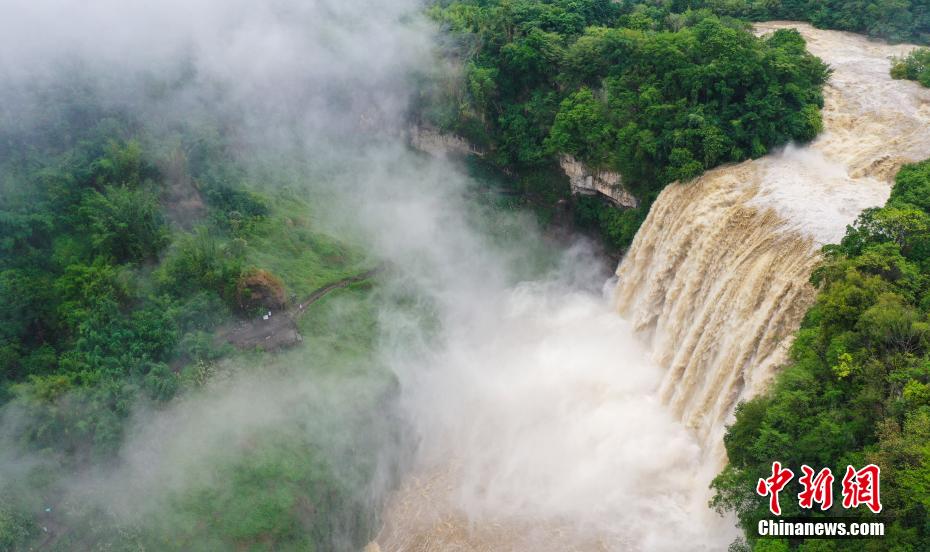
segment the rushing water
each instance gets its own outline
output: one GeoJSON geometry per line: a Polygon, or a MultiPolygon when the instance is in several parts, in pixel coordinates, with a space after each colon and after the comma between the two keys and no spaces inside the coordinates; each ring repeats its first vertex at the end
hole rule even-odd
{"type": "Polygon", "coordinates": [[[737,400],[759,393],[783,359],[790,337],[815,294],[807,282],[821,244],[837,240],[861,210],[884,202],[894,173],[902,163],[929,157],[930,92],[913,83],[889,79],[890,56],[904,54],[909,47],[879,44],[851,34],[819,30],[796,23],[759,24],[759,33],[791,25],[803,32],[811,50],[835,70],[826,89],[825,132],[811,146],[787,148],[762,159],[720,168],[687,185],[672,185],[662,193],[617,273],[619,280],[610,297],[582,291],[564,271],[539,282],[508,286],[475,256],[441,293],[454,298],[438,314],[446,335],[442,346],[415,362],[405,359],[398,371],[408,411],[420,440],[416,467],[387,505],[384,528],[373,547],[387,551],[474,550],[722,550],[737,535],[732,522],[707,509],[708,482],[724,460],[720,436],[737,400]]]}
{"type": "Polygon", "coordinates": [[[760,33],[789,26],[801,30],[810,50],[831,66],[834,71],[825,89],[824,133],[806,147],[791,146],[765,158],[713,170],[691,184],[670,186],[661,194],[618,271],[617,308],[645,338],[664,374],[659,393],[676,417],[695,430],[699,439],[718,464],[723,461],[722,433],[737,401],[760,393],[784,358],[790,339],[815,294],[807,281],[821,245],[838,241],[848,225],[865,208],[884,204],[899,165],[930,157],[930,91],[913,82],[894,80],[889,77],[890,59],[912,49],[905,45],[891,46],[848,33],[820,30],[802,24],[777,22],[758,25],[760,33]]]}

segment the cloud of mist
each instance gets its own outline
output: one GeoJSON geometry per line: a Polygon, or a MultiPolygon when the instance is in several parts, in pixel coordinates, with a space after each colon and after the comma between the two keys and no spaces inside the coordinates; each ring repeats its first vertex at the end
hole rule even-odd
{"type": "MultiPolygon", "coordinates": [[[[219,119],[245,165],[280,164],[278,175],[292,173],[309,201],[336,192],[352,178],[347,167],[364,164],[356,150],[357,143],[381,139],[402,129],[413,88],[412,74],[428,65],[433,29],[421,18],[417,1],[367,1],[177,2],[156,3],[99,1],[0,2],[0,127],[45,130],[67,111],[55,103],[84,102],[128,113],[153,135],[170,135],[173,128],[219,119]]],[[[295,446],[279,462],[310,454],[329,470],[321,476],[351,494],[370,477],[362,496],[349,496],[375,514],[404,450],[390,394],[396,387],[372,354],[347,360],[329,358],[314,351],[311,345],[289,353],[248,357],[221,363],[216,375],[204,389],[186,393],[161,410],[140,402],[127,426],[125,441],[117,456],[61,479],[51,497],[28,496],[28,507],[71,523],[114,524],[128,531],[143,524],[168,524],[157,531],[170,536],[174,510],[198,508],[189,501],[229,487],[238,462],[262,462],[262,448],[295,446]],[[94,509],[100,519],[84,519],[94,509]]],[[[17,430],[29,422],[18,404],[10,404],[1,416],[0,487],[26,480],[38,468],[56,473],[55,461],[42,459],[14,445],[17,430]]],[[[329,536],[333,547],[350,550],[359,522],[347,511],[329,536]]],[[[255,186],[275,186],[255,178],[255,186]]]]}
{"type": "Polygon", "coordinates": [[[33,98],[44,87],[60,83],[63,74],[75,77],[102,100],[143,114],[151,121],[187,121],[199,109],[224,110],[256,141],[278,138],[281,142],[309,138],[323,143],[328,137],[374,127],[386,128],[400,123],[411,93],[410,73],[428,67],[432,29],[421,19],[418,1],[355,0],[347,3],[332,0],[251,2],[214,0],[145,2],[51,0],[26,3],[4,0],[0,4],[0,89],[6,100],[0,115],[12,118],[28,113],[33,98]]]}
{"type": "MultiPolygon", "coordinates": [[[[550,528],[596,540],[611,549],[667,550],[723,548],[737,536],[732,521],[709,511],[707,486],[716,466],[704,466],[702,451],[692,435],[666,409],[655,393],[662,373],[633,333],[630,324],[611,311],[602,290],[608,269],[584,240],[563,249],[548,246],[530,221],[474,211],[463,194],[469,184],[448,165],[381,153],[387,159],[370,158],[368,178],[359,172],[359,224],[366,226],[373,249],[400,268],[386,276],[386,289],[414,290],[425,303],[437,335],[428,341],[421,338],[423,322],[385,310],[383,354],[401,382],[401,405],[418,439],[417,462],[413,469],[416,481],[438,477],[436,488],[415,490],[398,501],[417,500],[420,519],[396,505],[389,508],[386,522],[405,537],[383,536],[385,550],[402,550],[417,531],[428,532],[444,515],[461,516],[460,523],[489,527],[514,524],[505,541],[478,537],[474,547],[559,550],[567,541],[553,541],[550,528]],[[536,249],[545,260],[535,261],[525,253],[536,249]]],[[[438,550],[444,549],[441,537],[433,535],[438,550]]]]}
{"type": "MultiPolygon", "coordinates": [[[[411,470],[443,470],[452,474],[451,508],[478,522],[526,518],[561,523],[605,537],[612,545],[657,550],[726,542],[734,535],[707,511],[700,451],[688,433],[664,409],[653,394],[660,377],[626,322],[610,311],[600,291],[608,270],[584,242],[562,249],[546,241],[528,215],[485,208],[474,201],[476,186],[455,163],[414,154],[406,148],[401,135],[416,73],[429,66],[433,29],[419,17],[416,1],[336,0],[254,2],[208,0],[149,3],[58,0],[32,3],[0,2],[0,76],[11,99],[0,117],[28,119],[31,90],[54,82],[62,71],[81,74],[105,100],[135,111],[154,125],[197,118],[198,110],[215,109],[238,123],[231,129],[252,147],[308,169],[313,181],[303,182],[309,197],[326,198],[318,222],[324,229],[366,246],[374,262],[388,265],[376,291],[381,332],[372,363],[389,367],[399,382],[396,410],[412,430],[417,450],[411,470]],[[168,89],[150,84],[172,76],[168,89]]],[[[385,384],[354,372],[315,380],[287,367],[323,361],[310,355],[255,359],[259,371],[236,373],[155,413],[140,406],[115,468],[81,474],[65,491],[78,500],[97,500],[119,519],[136,520],[154,509],[171,509],[171,496],[191,486],[209,484],[215,459],[245,454],[255,436],[271,428],[309,438],[335,460],[361,455],[399,457],[391,448],[410,444],[392,434],[361,451],[346,447],[341,422],[383,399],[385,384]]],[[[385,460],[368,498],[376,505],[388,489],[392,460],[385,460]]],[[[393,405],[382,405],[387,421],[397,427],[393,405]]]]}

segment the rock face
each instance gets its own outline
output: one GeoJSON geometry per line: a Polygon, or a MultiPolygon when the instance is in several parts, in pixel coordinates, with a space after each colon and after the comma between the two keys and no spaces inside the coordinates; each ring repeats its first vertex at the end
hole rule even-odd
{"type": "MultiPolygon", "coordinates": [[[[638,201],[622,184],[622,179],[619,173],[602,170],[592,169],[570,155],[561,155],[560,166],[570,181],[571,193],[591,196],[600,195],[621,208],[634,208],[638,206],[638,201]]],[[[437,157],[452,155],[471,155],[482,156],[486,153],[460,136],[443,133],[433,128],[413,125],[409,131],[409,140],[412,147],[421,151],[437,157]]]]}
{"type": "Polygon", "coordinates": [[[601,195],[619,206],[627,208],[634,208],[638,206],[638,200],[623,187],[620,173],[602,170],[592,169],[570,155],[561,155],[560,160],[560,165],[564,173],[569,177],[572,193],[583,195],[601,195]]]}
{"type": "Polygon", "coordinates": [[[457,155],[473,155],[482,156],[484,152],[459,136],[442,133],[438,130],[426,127],[412,126],[409,131],[410,143],[414,148],[434,156],[457,155]]]}

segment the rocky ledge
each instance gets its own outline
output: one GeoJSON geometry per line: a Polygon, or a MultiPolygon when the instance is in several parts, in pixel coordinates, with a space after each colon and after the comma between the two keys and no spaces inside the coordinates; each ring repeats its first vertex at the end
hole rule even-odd
{"type": "Polygon", "coordinates": [[[561,155],[560,160],[560,165],[564,173],[568,176],[573,194],[586,195],[600,195],[608,199],[618,206],[629,208],[634,208],[638,206],[638,201],[622,184],[622,179],[619,173],[604,170],[592,169],[570,155],[561,155]]]}

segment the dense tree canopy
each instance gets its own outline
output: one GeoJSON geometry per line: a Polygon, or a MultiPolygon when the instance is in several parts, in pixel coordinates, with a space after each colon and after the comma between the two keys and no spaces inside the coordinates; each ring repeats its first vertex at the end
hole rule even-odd
{"type": "MultiPolygon", "coordinates": [[[[221,325],[240,323],[269,307],[282,308],[296,295],[356,272],[362,255],[302,222],[308,206],[294,197],[257,188],[216,120],[156,131],[123,112],[102,108],[75,88],[49,96],[27,126],[13,116],[0,127],[0,408],[17,416],[0,437],[42,460],[26,482],[0,480],[0,549],[29,549],[43,536],[38,516],[60,492],[59,478],[115,461],[133,408],[163,409],[174,398],[199,391],[223,361],[248,357],[218,340],[221,325]]],[[[712,167],[763,155],[781,143],[812,140],[821,129],[821,89],[829,73],[796,31],[782,30],[764,38],[753,36],[744,20],[785,18],[897,40],[928,40],[930,7],[920,0],[448,0],[431,6],[428,13],[445,28],[447,52],[462,68],[453,81],[424,92],[417,110],[426,123],[462,135],[486,151],[486,160],[518,178],[523,194],[552,206],[569,192],[555,169],[560,155],[569,154],[594,167],[618,171],[643,205],[623,211],[592,198],[575,199],[576,220],[600,230],[617,248],[629,243],[657,193],[670,181],[690,179],[712,167]]],[[[797,334],[789,363],[767,394],[740,405],[725,440],[731,463],[715,481],[715,506],[736,513],[751,539],[767,509],[753,488],[776,458],[798,472],[801,462],[834,468],[873,462],[883,467],[883,501],[889,515],[889,537],[863,546],[904,551],[930,549],[930,204],[930,162],[903,167],[887,206],[864,212],[811,278],[821,292],[797,334]]],[[[278,549],[323,550],[364,545],[374,524],[368,497],[359,492],[376,473],[361,428],[391,439],[382,410],[371,416],[326,405],[296,415],[300,422],[251,433],[237,454],[209,458],[209,474],[194,473],[195,484],[171,496],[171,510],[133,527],[105,525],[110,518],[83,504],[54,518],[69,527],[57,549],[246,549],[259,544],[278,549]],[[323,426],[324,411],[339,419],[338,437],[357,464],[334,462],[301,424],[308,419],[323,426]]],[[[376,308],[363,301],[333,309],[339,324],[312,326],[332,333],[321,338],[314,354],[354,355],[373,346],[376,308]]],[[[749,542],[747,549],[860,550],[863,541],[749,542]]],[[[894,66],[894,76],[930,84],[928,52],[919,50],[894,66]]],[[[358,402],[381,410],[380,398],[358,390],[358,402]]]]}
{"type": "Polygon", "coordinates": [[[463,83],[423,109],[431,123],[460,134],[489,150],[488,159],[517,173],[553,163],[560,154],[570,154],[595,167],[616,170],[646,205],[637,212],[620,213],[590,205],[578,211],[597,222],[619,247],[630,240],[652,197],[669,181],[691,178],[716,165],[762,155],[775,145],[812,139],[820,130],[821,88],[827,77],[827,67],[806,52],[803,39],[795,31],[781,30],[766,38],[755,38],[741,22],[719,19],[706,10],[678,14],[604,0],[566,1],[460,1],[433,8],[432,14],[460,38],[455,53],[465,59],[463,83]]]}
{"type": "Polygon", "coordinates": [[[930,5],[924,0],[669,0],[659,5],[678,11],[688,8],[707,8],[719,14],[759,21],[778,19],[807,21],[821,28],[851,31],[896,42],[912,41],[924,43],[930,41],[930,5]]]}
{"type": "MultiPolygon", "coordinates": [[[[736,512],[749,538],[755,537],[757,520],[768,517],[767,502],[754,491],[757,478],[768,476],[775,459],[799,474],[801,464],[831,468],[834,474],[842,474],[847,464],[858,466],[874,463],[881,467],[883,515],[888,521],[886,539],[846,541],[808,541],[797,550],[927,550],[930,546],[930,492],[930,245],[930,161],[902,167],[886,207],[865,210],[840,243],[824,247],[826,259],[811,278],[820,291],[816,301],[804,319],[791,350],[791,359],[767,393],[737,407],[735,423],[724,437],[730,463],[714,482],[716,507],[736,512]]],[[[799,511],[797,501],[787,500],[785,515],[809,515],[809,511],[799,511]]],[[[850,515],[837,504],[826,515],[850,515]]],[[[796,493],[794,481],[786,490],[792,498],[796,493]]]]}

